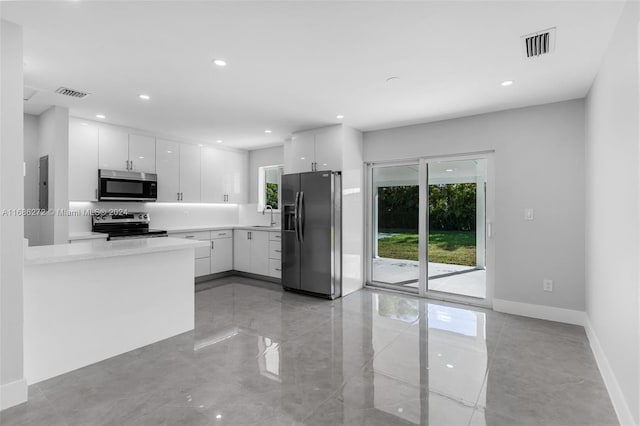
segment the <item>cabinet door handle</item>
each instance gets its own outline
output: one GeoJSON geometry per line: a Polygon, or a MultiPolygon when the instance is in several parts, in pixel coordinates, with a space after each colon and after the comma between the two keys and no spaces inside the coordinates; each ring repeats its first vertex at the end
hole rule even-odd
{"type": "Polygon", "coordinates": [[[177,199],[179,202],[180,198],[180,192],[178,192],[177,195],[177,199]]]}
{"type": "Polygon", "coordinates": [[[211,248],[213,251],[214,247],[214,242],[212,239],[211,244],[211,248]]]}
{"type": "Polygon", "coordinates": [[[96,187],[95,192],[95,198],[97,201],[98,197],[98,190],[96,187]]]}
{"type": "Polygon", "coordinates": [[[130,170],[133,171],[134,167],[133,160],[131,160],[130,163],[130,170]]]}
{"type": "Polygon", "coordinates": [[[276,271],[281,271],[281,268],[275,268],[276,271]]]}
{"type": "Polygon", "coordinates": [[[281,250],[275,250],[276,253],[281,253],[281,250]]]}
{"type": "Polygon", "coordinates": [[[190,239],[190,238],[194,238],[196,236],[192,235],[189,235],[185,236],[185,238],[190,239]]]}
{"type": "Polygon", "coordinates": [[[251,232],[247,232],[249,233],[247,234],[248,236],[249,241],[251,238],[251,232]]]}
{"type": "Polygon", "coordinates": [[[227,234],[225,233],[218,233],[219,236],[223,236],[227,234]]]}

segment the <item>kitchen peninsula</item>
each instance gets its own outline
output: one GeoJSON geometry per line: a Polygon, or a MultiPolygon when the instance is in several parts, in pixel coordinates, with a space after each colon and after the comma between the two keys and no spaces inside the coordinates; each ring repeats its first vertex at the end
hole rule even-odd
{"type": "Polygon", "coordinates": [[[193,329],[194,323],[194,250],[209,243],[173,238],[149,238],[117,241],[97,240],[71,244],[25,247],[24,268],[24,341],[25,375],[29,385],[193,329]]]}

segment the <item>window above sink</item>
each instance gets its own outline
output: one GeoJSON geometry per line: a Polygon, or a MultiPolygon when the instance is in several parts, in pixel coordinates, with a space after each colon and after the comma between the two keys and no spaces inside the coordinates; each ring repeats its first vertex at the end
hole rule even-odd
{"type": "Polygon", "coordinates": [[[283,173],[283,165],[273,165],[271,166],[263,166],[258,168],[258,211],[262,212],[267,206],[271,206],[274,212],[280,212],[281,195],[280,191],[281,185],[281,177],[283,173]]]}

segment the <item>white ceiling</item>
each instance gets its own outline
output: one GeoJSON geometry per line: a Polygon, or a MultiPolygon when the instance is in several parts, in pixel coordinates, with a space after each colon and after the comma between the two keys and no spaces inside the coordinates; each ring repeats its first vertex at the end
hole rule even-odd
{"type": "Polygon", "coordinates": [[[279,143],[295,131],[337,123],[336,114],[344,114],[344,123],[364,131],[584,97],[589,89],[624,5],[617,1],[582,1],[348,2],[322,2],[88,1],[52,2],[1,2],[2,17],[24,26],[25,84],[41,90],[25,106],[27,112],[37,113],[52,103],[69,107],[72,115],[90,119],[103,112],[109,122],[200,142],[222,139],[227,146],[249,149],[279,143]],[[556,51],[548,57],[524,60],[519,36],[557,26],[556,51]],[[52,93],[59,85],[92,93],[83,100],[70,99],[52,93]],[[215,67],[210,61],[221,57],[229,63],[226,68],[215,67]],[[500,87],[501,80],[515,80],[511,88],[500,87]],[[137,99],[140,92],[152,96],[148,102],[137,99]],[[393,75],[401,78],[392,84],[384,81],[393,75]]]}

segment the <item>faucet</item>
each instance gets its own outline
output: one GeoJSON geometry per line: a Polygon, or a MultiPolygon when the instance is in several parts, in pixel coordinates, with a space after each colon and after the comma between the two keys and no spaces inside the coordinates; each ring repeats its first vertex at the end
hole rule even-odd
{"type": "Polygon", "coordinates": [[[265,206],[262,212],[262,215],[265,215],[266,210],[269,209],[270,211],[270,226],[272,226],[276,225],[276,222],[274,222],[273,217],[273,209],[271,205],[265,205],[265,206]]]}

